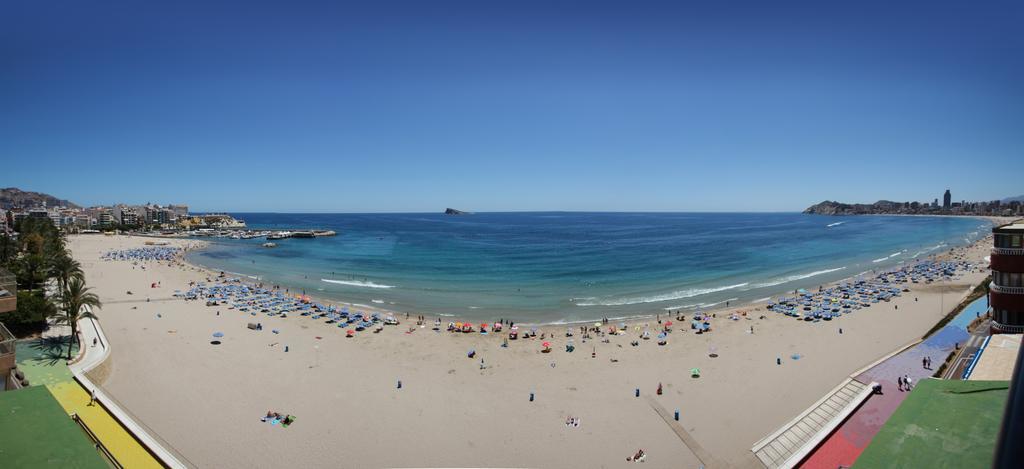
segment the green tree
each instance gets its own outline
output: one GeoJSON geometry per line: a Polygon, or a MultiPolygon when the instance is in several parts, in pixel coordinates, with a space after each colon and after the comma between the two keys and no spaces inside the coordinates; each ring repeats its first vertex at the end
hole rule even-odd
{"type": "Polygon", "coordinates": [[[45,326],[47,318],[57,315],[58,311],[55,304],[39,292],[17,291],[17,309],[3,315],[3,322],[16,336],[40,330],[45,326]]]}
{"type": "Polygon", "coordinates": [[[69,325],[71,329],[71,337],[66,358],[71,359],[72,347],[78,341],[77,332],[77,323],[79,319],[96,317],[91,311],[85,310],[86,306],[93,308],[100,308],[102,304],[96,294],[90,292],[83,279],[76,277],[71,277],[68,282],[66,288],[60,296],[59,300],[64,314],[58,318],[58,323],[64,323],[69,325]]]}
{"type": "Polygon", "coordinates": [[[35,290],[36,286],[45,281],[47,270],[47,260],[42,254],[32,253],[26,253],[21,256],[16,264],[17,272],[16,274],[20,284],[30,291],[35,290]]]}
{"type": "Polygon", "coordinates": [[[66,290],[69,282],[72,278],[84,279],[84,275],[79,262],[75,260],[65,251],[55,256],[50,259],[49,268],[48,272],[51,277],[56,279],[58,284],[58,291],[62,292],[66,290]]]}
{"type": "Polygon", "coordinates": [[[0,237],[0,264],[7,266],[16,254],[16,245],[9,235],[3,233],[0,237]]]}

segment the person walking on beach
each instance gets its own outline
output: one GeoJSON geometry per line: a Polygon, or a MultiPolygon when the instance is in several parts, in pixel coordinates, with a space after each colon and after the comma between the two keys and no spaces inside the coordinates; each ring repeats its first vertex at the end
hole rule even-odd
{"type": "Polygon", "coordinates": [[[93,406],[95,402],[96,398],[96,390],[97,389],[93,388],[90,393],[90,399],[89,406],[93,406]]]}
{"type": "Polygon", "coordinates": [[[923,357],[922,360],[922,368],[927,369],[928,367],[927,361],[928,361],[927,357],[923,357]]]}
{"type": "Polygon", "coordinates": [[[900,375],[897,379],[898,387],[899,391],[903,391],[904,389],[903,377],[901,376],[900,375]]]}

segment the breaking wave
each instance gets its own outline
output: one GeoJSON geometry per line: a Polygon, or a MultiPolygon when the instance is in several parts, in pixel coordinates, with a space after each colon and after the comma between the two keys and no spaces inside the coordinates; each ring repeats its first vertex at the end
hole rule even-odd
{"type": "Polygon", "coordinates": [[[816,271],[804,274],[798,274],[774,279],[767,282],[759,283],[752,286],[752,288],[760,288],[774,286],[808,278],[845,269],[847,267],[843,266],[838,268],[828,269],[816,271]]]}
{"type": "Polygon", "coordinates": [[[337,280],[325,279],[320,279],[324,282],[336,284],[368,288],[387,289],[395,288],[395,286],[389,285],[378,284],[371,282],[337,280]]]}
{"type": "Polygon", "coordinates": [[[658,302],[681,299],[743,287],[748,285],[748,283],[742,283],[733,285],[709,288],[699,288],[680,290],[665,294],[650,296],[598,299],[600,298],[581,298],[582,302],[576,302],[576,306],[618,306],[658,302]]]}

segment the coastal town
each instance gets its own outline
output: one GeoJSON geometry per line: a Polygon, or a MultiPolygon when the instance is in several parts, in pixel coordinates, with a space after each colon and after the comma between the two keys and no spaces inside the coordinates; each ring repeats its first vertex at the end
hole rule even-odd
{"type": "Polygon", "coordinates": [[[1013,197],[1004,199],[987,201],[953,201],[951,192],[947,188],[941,199],[937,198],[930,202],[898,202],[883,200],[870,204],[852,204],[826,200],[805,209],[803,213],[825,215],[950,215],[973,216],[1024,216],[1024,196],[1013,197]]]}
{"type": "Polygon", "coordinates": [[[188,204],[170,204],[164,205],[148,203],[140,205],[118,204],[103,206],[81,207],[71,202],[38,192],[26,192],[16,188],[0,189],[0,233],[13,233],[16,225],[26,219],[49,219],[53,226],[68,234],[108,233],[127,232],[169,237],[175,236],[216,237],[236,239],[265,238],[270,241],[291,238],[313,238],[337,235],[335,231],[319,229],[248,229],[245,221],[224,213],[190,214],[188,204]]]}

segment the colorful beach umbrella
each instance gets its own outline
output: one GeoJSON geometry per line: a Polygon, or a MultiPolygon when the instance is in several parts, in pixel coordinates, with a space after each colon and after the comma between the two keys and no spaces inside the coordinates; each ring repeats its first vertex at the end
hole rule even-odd
{"type": "Polygon", "coordinates": [[[213,337],[218,338],[220,338],[224,336],[225,335],[221,332],[215,332],[213,335],[213,337]]]}
{"type": "Polygon", "coordinates": [[[544,342],[543,341],[542,346],[546,348],[551,346],[550,342],[544,342]]]}

